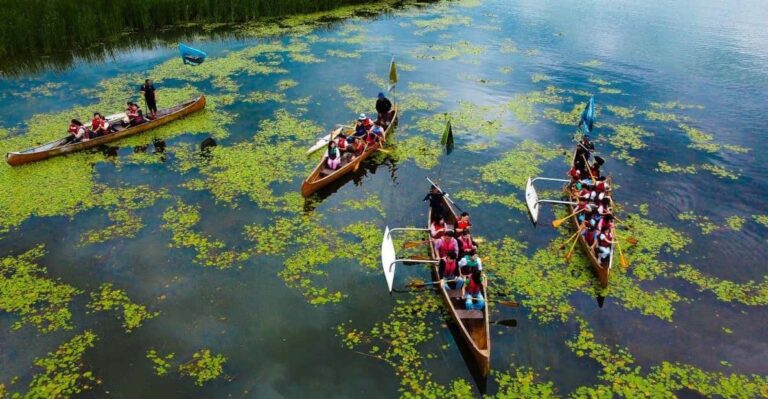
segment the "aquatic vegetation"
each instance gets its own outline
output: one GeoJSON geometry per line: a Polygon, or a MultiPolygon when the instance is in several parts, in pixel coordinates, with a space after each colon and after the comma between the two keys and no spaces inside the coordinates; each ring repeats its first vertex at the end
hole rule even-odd
{"type": "Polygon", "coordinates": [[[147,351],[146,358],[153,362],[153,368],[155,375],[160,376],[166,375],[172,366],[171,362],[173,361],[175,354],[173,353],[164,356],[159,354],[156,349],[152,348],[147,351]]]}
{"type": "Polygon", "coordinates": [[[510,66],[506,66],[502,67],[499,67],[498,70],[500,73],[505,74],[509,74],[513,72],[514,70],[514,68],[510,66]]]}
{"type": "Polygon", "coordinates": [[[231,267],[235,263],[250,258],[250,253],[238,253],[231,250],[227,250],[224,242],[212,239],[208,236],[194,231],[193,227],[200,221],[200,206],[186,204],[180,200],[176,204],[166,209],[162,216],[165,223],[163,228],[171,231],[172,237],[169,246],[176,248],[191,248],[195,250],[195,261],[207,267],[214,267],[222,269],[231,267]]]}
{"type": "Polygon", "coordinates": [[[752,217],[755,221],[756,222],[764,226],[764,227],[768,227],[768,215],[753,215],[752,217]]]}
{"type": "Polygon", "coordinates": [[[577,398],[610,397],[620,396],[629,397],[676,397],[678,392],[684,389],[709,397],[751,398],[764,395],[768,387],[768,379],[755,375],[749,376],[738,374],[725,374],[718,372],[708,372],[687,364],[663,362],[645,371],[637,364],[635,359],[627,349],[619,347],[612,348],[607,345],[596,342],[594,333],[583,319],[577,317],[580,327],[578,335],[567,343],[577,356],[590,358],[596,361],[602,368],[599,378],[603,383],[599,385],[579,387],[571,396],[577,398]]]}
{"type": "Polygon", "coordinates": [[[640,111],[641,114],[645,115],[646,119],[650,121],[673,122],[680,122],[688,119],[688,118],[671,113],[654,111],[648,110],[640,111]]]}
{"type": "Polygon", "coordinates": [[[696,105],[684,104],[677,101],[672,101],[663,103],[657,102],[648,102],[653,108],[662,109],[669,109],[667,110],[676,109],[682,110],[691,109],[704,109],[704,106],[700,105],[696,105]]]}
{"type": "Polygon", "coordinates": [[[690,221],[695,223],[700,229],[702,234],[706,235],[710,234],[720,228],[716,224],[711,221],[709,217],[705,216],[700,216],[696,215],[691,211],[681,213],[677,216],[679,220],[686,221],[690,221]]]}
{"type": "Polygon", "coordinates": [[[423,136],[411,136],[404,140],[399,140],[395,143],[394,150],[390,155],[400,162],[403,162],[409,159],[413,160],[418,166],[424,169],[430,169],[438,165],[441,156],[443,152],[443,147],[436,138],[431,140],[423,136]]]}
{"type": "Polygon", "coordinates": [[[90,371],[86,370],[83,361],[84,352],[93,347],[98,338],[93,332],[86,330],[58,347],[54,353],[49,352],[46,357],[34,359],[34,365],[45,370],[34,375],[25,393],[15,392],[11,393],[7,391],[4,385],[0,383],[0,398],[66,398],[89,391],[97,384],[102,382],[90,371]]]}
{"type": "Polygon", "coordinates": [[[513,194],[506,195],[490,194],[478,190],[470,189],[468,190],[462,190],[457,192],[453,196],[467,203],[469,206],[476,207],[483,204],[499,203],[509,208],[516,209],[522,212],[526,212],[526,206],[522,199],[513,194]]]}
{"type": "Polygon", "coordinates": [[[516,44],[512,39],[506,38],[500,42],[499,47],[499,51],[503,54],[510,54],[517,53],[518,49],[516,44]]]}
{"type": "Polygon", "coordinates": [[[763,306],[768,305],[768,276],[762,282],[758,283],[751,280],[744,283],[737,283],[711,276],[708,276],[691,265],[681,264],[674,275],[699,287],[699,291],[710,291],[720,300],[724,302],[739,302],[746,305],[753,306],[763,306]]]}
{"type": "Polygon", "coordinates": [[[629,165],[633,165],[637,159],[628,152],[631,150],[639,150],[647,147],[643,140],[654,135],[639,126],[626,124],[605,124],[604,127],[613,130],[614,134],[608,136],[607,141],[617,150],[612,155],[619,159],[626,161],[629,165]]]}
{"type": "Polygon", "coordinates": [[[109,210],[108,217],[114,224],[102,229],[92,230],[85,233],[81,239],[83,244],[101,243],[119,237],[134,237],[143,226],[142,219],[131,211],[148,207],[153,205],[160,199],[169,197],[166,189],[154,189],[144,185],[113,188],[103,185],[95,185],[90,206],[109,210]]]}
{"type": "Polygon", "coordinates": [[[292,79],[280,79],[275,85],[278,89],[282,91],[298,86],[298,82],[292,79]]]}
{"type": "Polygon", "coordinates": [[[483,166],[476,167],[480,174],[480,179],[485,182],[494,183],[504,183],[516,187],[520,189],[524,189],[528,177],[540,175],[542,171],[541,167],[544,163],[555,159],[563,154],[563,149],[558,147],[546,145],[528,140],[521,142],[515,149],[506,153],[499,159],[491,162],[483,166]]]}
{"type": "Polygon", "coordinates": [[[352,52],[340,50],[330,49],[326,51],[326,55],[331,56],[329,57],[348,58],[360,58],[363,54],[359,52],[352,52]]]}
{"type": "Polygon", "coordinates": [[[610,82],[603,79],[594,77],[591,77],[587,80],[591,83],[595,84],[599,86],[604,86],[611,85],[611,83],[610,82]]]}
{"type": "Polygon", "coordinates": [[[471,26],[473,22],[472,18],[464,15],[446,14],[448,15],[443,15],[430,19],[421,19],[412,21],[412,24],[416,26],[419,29],[414,30],[412,34],[419,35],[423,35],[428,33],[450,29],[456,29],[462,26],[467,27],[471,26]]]}
{"type": "Polygon", "coordinates": [[[486,136],[494,136],[503,128],[503,111],[495,106],[485,106],[463,101],[459,101],[456,108],[444,114],[433,114],[419,118],[416,122],[416,127],[421,131],[430,133],[436,136],[441,136],[449,119],[452,125],[455,137],[468,133],[475,133],[486,136]]]}
{"type": "Polygon", "coordinates": [[[730,179],[731,180],[736,180],[740,177],[740,173],[729,170],[719,165],[708,163],[700,165],[700,168],[708,171],[718,178],[730,179]]]}
{"type": "Polygon", "coordinates": [[[665,161],[660,161],[655,169],[657,171],[663,173],[677,173],[692,174],[696,173],[696,166],[694,165],[682,166],[669,164],[665,161]]]}
{"type": "Polygon", "coordinates": [[[528,124],[532,124],[536,122],[536,115],[534,109],[534,105],[539,104],[556,105],[572,101],[572,98],[561,96],[562,91],[553,86],[548,86],[545,90],[517,94],[504,106],[507,110],[511,111],[518,121],[528,124]]]}
{"type": "Polygon", "coordinates": [[[194,378],[196,386],[201,386],[207,382],[218,378],[223,372],[223,366],[227,361],[226,356],[219,354],[213,355],[209,349],[203,349],[194,353],[191,360],[183,364],[179,365],[179,374],[194,378]]]}
{"type": "Polygon", "coordinates": [[[493,376],[499,386],[497,393],[493,395],[484,395],[490,399],[519,399],[536,398],[549,399],[558,397],[553,382],[540,382],[538,376],[533,369],[524,366],[520,367],[512,364],[509,372],[492,371],[493,376]]]}
{"type": "Polygon", "coordinates": [[[461,393],[460,397],[466,397],[471,391],[469,383],[462,379],[456,380],[452,386],[443,386],[433,381],[431,373],[427,371],[424,362],[430,357],[418,347],[435,337],[435,332],[428,320],[439,312],[441,305],[439,297],[429,292],[423,291],[407,295],[407,299],[398,299],[391,313],[382,321],[377,322],[369,331],[362,331],[343,323],[336,328],[337,335],[340,336],[344,345],[355,352],[384,362],[391,366],[400,378],[400,393],[405,397],[448,397],[450,392],[461,393]]]}
{"type": "Polygon", "coordinates": [[[578,64],[584,67],[591,68],[595,68],[600,66],[604,63],[598,60],[590,60],[588,61],[582,62],[578,64]]]}
{"type": "Polygon", "coordinates": [[[538,73],[534,73],[531,77],[531,79],[533,83],[537,83],[543,81],[547,81],[552,79],[552,77],[547,75],[538,73]]]}
{"type": "Polygon", "coordinates": [[[63,329],[67,330],[72,328],[71,322],[72,316],[69,307],[73,297],[83,292],[76,288],[46,276],[47,270],[34,262],[44,255],[44,247],[40,245],[24,253],[16,256],[7,256],[0,261],[0,307],[0,312],[14,314],[20,320],[13,322],[11,329],[16,330],[21,329],[25,324],[30,324],[43,333],[47,333],[63,329]]]}
{"type": "Polygon", "coordinates": [[[636,111],[636,107],[625,107],[610,105],[606,105],[606,109],[618,117],[628,119],[634,117],[636,111]]]}
{"type": "Polygon", "coordinates": [[[343,208],[353,210],[362,210],[371,209],[377,211],[383,218],[385,215],[385,211],[382,204],[379,196],[375,193],[366,194],[362,199],[348,199],[342,203],[343,208]]]}
{"type": "Polygon", "coordinates": [[[412,51],[411,55],[418,59],[423,59],[441,61],[452,60],[456,59],[463,63],[476,64],[480,62],[477,56],[483,55],[487,51],[487,47],[483,45],[473,44],[465,40],[461,40],[453,44],[445,45],[434,44],[421,46],[412,51]]]}
{"type": "Polygon", "coordinates": [[[577,126],[580,120],[580,116],[583,109],[583,104],[574,104],[570,112],[564,112],[556,109],[550,108],[544,109],[543,114],[544,118],[555,122],[559,124],[571,126],[577,126]]]}
{"type": "Polygon", "coordinates": [[[682,129],[692,142],[688,147],[708,152],[717,152],[719,148],[718,145],[712,142],[714,138],[713,135],[705,133],[695,128],[682,123],[678,125],[680,129],[682,129]]]}
{"type": "Polygon", "coordinates": [[[602,86],[598,89],[600,93],[605,94],[621,94],[622,92],[620,89],[604,87],[605,86],[602,86]]]}
{"type": "Polygon", "coordinates": [[[535,48],[531,48],[533,49],[527,49],[524,53],[525,56],[534,57],[540,55],[540,50],[535,48]]]}
{"type": "Polygon", "coordinates": [[[735,231],[740,231],[742,228],[746,220],[745,218],[737,215],[732,215],[734,216],[731,216],[726,219],[726,223],[729,228],[735,231]]]}
{"type": "Polygon", "coordinates": [[[122,309],[122,315],[117,317],[122,320],[123,326],[128,333],[142,325],[144,321],[151,319],[158,316],[159,312],[150,312],[145,305],[136,304],[132,302],[124,290],[114,289],[111,283],[105,283],[100,286],[99,293],[95,292],[91,293],[91,301],[88,305],[88,308],[93,311],[109,311],[118,309],[122,309]]]}
{"type": "Polygon", "coordinates": [[[372,98],[368,98],[362,94],[362,90],[350,85],[342,85],[337,88],[337,90],[342,97],[346,100],[346,105],[353,113],[373,109],[375,104],[372,98]]]}
{"type": "Polygon", "coordinates": [[[248,95],[244,100],[245,102],[254,103],[258,103],[275,102],[282,103],[287,101],[286,95],[282,92],[260,91],[255,91],[248,94],[248,95]]]}

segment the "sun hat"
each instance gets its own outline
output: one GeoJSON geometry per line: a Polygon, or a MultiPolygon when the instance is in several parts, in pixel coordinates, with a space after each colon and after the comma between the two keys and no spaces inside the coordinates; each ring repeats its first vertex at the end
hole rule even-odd
{"type": "Polygon", "coordinates": [[[361,121],[366,119],[366,117],[365,113],[361,113],[358,118],[358,120],[362,120],[361,121]]]}

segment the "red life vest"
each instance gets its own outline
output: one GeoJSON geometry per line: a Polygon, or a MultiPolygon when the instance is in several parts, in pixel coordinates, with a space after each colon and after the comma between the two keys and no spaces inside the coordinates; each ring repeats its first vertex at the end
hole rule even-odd
{"type": "Polygon", "coordinates": [[[466,289],[466,293],[468,293],[472,295],[475,295],[481,292],[482,285],[476,283],[472,277],[469,278],[469,283],[466,289]]]}
{"type": "Polygon", "coordinates": [[[461,219],[457,221],[457,228],[463,230],[468,228],[471,224],[468,220],[461,219]]]}
{"type": "Polygon", "coordinates": [[[354,152],[356,156],[359,156],[363,154],[364,153],[365,147],[362,143],[362,142],[358,145],[357,146],[357,141],[356,143],[353,148],[354,148],[354,152]]]}
{"type": "Polygon", "coordinates": [[[606,233],[601,234],[599,241],[599,246],[604,247],[610,247],[611,243],[610,242],[608,242],[613,240],[612,234],[610,232],[606,232],[606,233]],[[603,239],[603,236],[605,236],[605,239],[603,239]]]}
{"type": "Polygon", "coordinates": [[[444,265],[443,277],[447,277],[454,276],[457,274],[457,262],[455,259],[451,261],[451,260],[446,257],[442,259],[444,263],[445,267],[444,265]]]}
{"type": "Polygon", "coordinates": [[[446,243],[446,239],[441,239],[441,244],[439,248],[439,255],[441,258],[446,257],[449,252],[454,252],[454,254],[457,250],[457,243],[455,239],[454,238],[450,238],[446,243]]]}
{"type": "Polygon", "coordinates": [[[606,185],[604,181],[600,181],[595,185],[595,189],[598,193],[607,191],[606,190],[606,185]]]}
{"type": "Polygon", "coordinates": [[[337,140],[337,147],[342,151],[346,150],[347,144],[348,144],[347,141],[346,137],[339,137],[337,140]]]}
{"type": "Polygon", "coordinates": [[[464,251],[467,251],[473,247],[473,245],[472,240],[470,236],[461,236],[460,239],[462,246],[464,249],[464,251]]]}
{"type": "Polygon", "coordinates": [[[369,145],[371,145],[375,143],[376,141],[376,136],[372,133],[368,132],[364,137],[364,141],[369,145]]]}
{"type": "Polygon", "coordinates": [[[68,133],[73,134],[71,135],[76,135],[80,127],[80,126],[74,124],[70,124],[68,129],[68,133]]]}
{"type": "Polygon", "coordinates": [[[571,178],[578,179],[580,174],[579,170],[576,168],[574,167],[569,170],[568,174],[571,178]]]}
{"type": "Polygon", "coordinates": [[[97,130],[101,125],[101,119],[97,117],[94,117],[91,121],[91,130],[97,130]]]}
{"type": "Polygon", "coordinates": [[[600,171],[599,167],[590,167],[591,175],[593,177],[596,179],[596,178],[600,177],[600,171]]]}

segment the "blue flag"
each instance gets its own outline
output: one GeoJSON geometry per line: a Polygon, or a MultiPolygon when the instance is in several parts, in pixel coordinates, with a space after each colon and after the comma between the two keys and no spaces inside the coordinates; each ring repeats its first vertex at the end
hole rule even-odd
{"type": "Polygon", "coordinates": [[[590,98],[586,106],[581,115],[579,123],[579,127],[583,132],[585,134],[591,133],[592,131],[595,120],[594,97],[590,97],[590,98]]]}

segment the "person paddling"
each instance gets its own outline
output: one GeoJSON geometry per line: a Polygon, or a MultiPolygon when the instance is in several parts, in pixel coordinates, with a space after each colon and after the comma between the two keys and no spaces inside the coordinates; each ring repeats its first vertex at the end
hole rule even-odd
{"type": "Polygon", "coordinates": [[[155,88],[151,79],[146,79],[144,84],[141,86],[140,91],[144,97],[147,107],[147,111],[150,113],[149,116],[151,119],[155,119],[157,115],[156,97],[155,92],[155,88]]]}
{"type": "Polygon", "coordinates": [[[445,289],[460,289],[463,285],[465,279],[460,278],[456,255],[452,252],[449,252],[446,256],[440,259],[439,266],[439,272],[445,289]]]}
{"type": "Polygon", "coordinates": [[[454,237],[454,232],[450,230],[444,233],[442,239],[436,241],[435,248],[440,258],[446,257],[448,253],[453,253],[457,258],[459,251],[459,245],[457,241],[454,237]]]}
{"type": "Polygon", "coordinates": [[[76,119],[72,119],[68,128],[68,132],[69,134],[66,138],[64,144],[72,143],[76,143],[81,141],[86,138],[87,134],[86,130],[82,123],[76,119]]]}
{"type": "Polygon", "coordinates": [[[485,300],[483,295],[483,291],[487,284],[485,277],[480,270],[474,270],[468,279],[468,282],[462,288],[462,295],[465,300],[465,308],[469,310],[483,310],[485,305],[485,300]]]}

